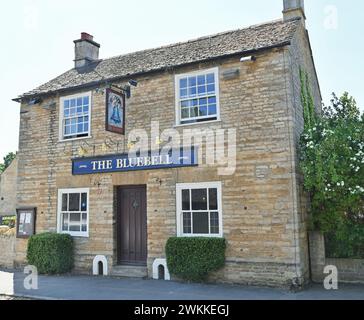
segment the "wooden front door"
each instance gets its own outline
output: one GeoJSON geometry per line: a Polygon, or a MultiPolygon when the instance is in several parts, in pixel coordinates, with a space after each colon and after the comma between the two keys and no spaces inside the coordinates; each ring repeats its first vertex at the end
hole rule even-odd
{"type": "Polygon", "coordinates": [[[117,192],[118,196],[117,202],[118,210],[118,230],[117,234],[118,242],[118,262],[122,265],[146,265],[147,259],[147,218],[146,195],[146,186],[132,186],[128,187],[119,187],[117,192]]]}

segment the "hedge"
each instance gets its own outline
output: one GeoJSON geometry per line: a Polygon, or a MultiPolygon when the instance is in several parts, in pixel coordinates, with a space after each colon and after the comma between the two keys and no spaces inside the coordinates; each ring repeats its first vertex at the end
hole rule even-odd
{"type": "Polygon", "coordinates": [[[170,273],[185,280],[198,282],[205,281],[210,273],[218,270],[224,266],[225,260],[226,240],[221,238],[212,238],[198,237],[194,238],[182,237],[172,237],[167,241],[166,248],[167,263],[170,273]]]}
{"type": "Polygon", "coordinates": [[[364,259],[364,224],[359,222],[357,223],[346,223],[345,227],[341,227],[341,232],[334,233],[334,232],[325,234],[325,243],[326,257],[329,258],[357,259],[364,259]]]}
{"type": "Polygon", "coordinates": [[[41,233],[43,234],[34,235],[28,240],[27,257],[28,263],[37,267],[39,274],[60,274],[70,272],[73,267],[73,261],[74,257],[73,252],[73,240],[71,235],[51,233],[41,233]]]}

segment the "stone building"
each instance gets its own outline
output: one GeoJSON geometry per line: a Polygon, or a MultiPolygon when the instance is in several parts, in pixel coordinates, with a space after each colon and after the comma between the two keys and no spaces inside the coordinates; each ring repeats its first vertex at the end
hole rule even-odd
{"type": "MultiPolygon", "coordinates": [[[[299,136],[303,128],[303,113],[300,97],[301,88],[299,70],[307,71],[316,106],[321,106],[321,96],[305,21],[303,1],[284,0],[283,19],[158,48],[105,59],[99,59],[99,45],[85,32],[75,43],[75,67],[45,84],[15,99],[21,103],[20,136],[18,159],[18,207],[37,207],[36,232],[52,231],[70,233],[75,239],[75,272],[91,273],[94,256],[106,256],[108,274],[152,277],[154,259],[165,258],[165,242],[172,236],[201,236],[224,237],[227,242],[225,267],[211,276],[211,281],[231,283],[282,286],[301,285],[310,279],[306,222],[306,201],[302,189],[302,178],[299,173],[297,150],[299,136]],[[168,154],[164,158],[148,153],[168,143],[166,130],[177,132],[182,136],[189,128],[193,136],[198,128],[209,137],[225,129],[223,148],[236,141],[234,171],[220,170],[219,158],[212,164],[206,161],[210,156],[201,141],[175,159],[168,154]],[[136,129],[147,132],[149,144],[143,159],[138,153],[132,161],[130,154],[143,139],[132,137],[136,129]],[[151,137],[157,122],[161,136],[151,137]]],[[[26,239],[16,239],[16,263],[25,263],[26,239]]]]}
{"type": "Polygon", "coordinates": [[[16,157],[10,165],[0,176],[0,216],[7,216],[16,215],[16,204],[17,182],[17,168],[18,162],[16,157]]]}

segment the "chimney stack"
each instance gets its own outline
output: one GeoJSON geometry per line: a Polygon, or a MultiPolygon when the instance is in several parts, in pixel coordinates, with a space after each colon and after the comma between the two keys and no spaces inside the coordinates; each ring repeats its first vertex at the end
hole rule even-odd
{"type": "Polygon", "coordinates": [[[300,17],[304,25],[306,19],[304,5],[304,0],[283,0],[284,6],[283,15],[283,19],[284,21],[288,21],[298,17],[300,17]]]}
{"type": "Polygon", "coordinates": [[[93,36],[87,33],[83,32],[80,39],[74,41],[75,45],[75,68],[81,68],[86,66],[95,61],[99,60],[99,52],[100,44],[97,43],[93,41],[93,36]]]}

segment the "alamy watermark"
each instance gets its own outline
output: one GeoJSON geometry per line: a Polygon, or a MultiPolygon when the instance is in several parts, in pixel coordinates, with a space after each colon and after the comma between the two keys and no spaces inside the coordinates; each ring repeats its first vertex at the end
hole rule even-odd
{"type": "Polygon", "coordinates": [[[327,290],[338,290],[338,271],[337,267],[332,265],[329,265],[324,268],[324,274],[328,274],[327,275],[324,280],[324,288],[327,290]]]}
{"type": "Polygon", "coordinates": [[[339,17],[338,10],[337,6],[333,5],[326,5],[324,9],[324,14],[325,16],[323,24],[325,29],[328,30],[337,30],[339,26],[339,17]]]}

